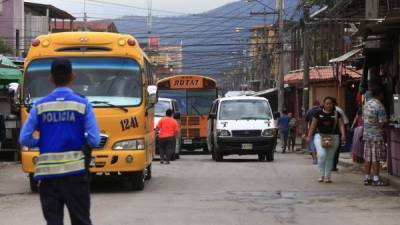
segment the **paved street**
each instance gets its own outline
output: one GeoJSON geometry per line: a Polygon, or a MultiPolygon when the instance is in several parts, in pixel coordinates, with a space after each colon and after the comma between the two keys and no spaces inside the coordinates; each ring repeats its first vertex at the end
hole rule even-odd
{"type": "MultiPolygon", "coordinates": [[[[252,156],[241,157],[231,156],[221,163],[213,162],[208,155],[186,155],[169,165],[161,165],[156,161],[153,165],[153,179],[146,183],[145,191],[139,192],[125,191],[117,181],[97,181],[93,188],[92,203],[92,217],[95,225],[123,224],[161,224],[165,225],[224,224],[327,224],[374,224],[397,225],[400,218],[400,200],[399,193],[391,188],[362,187],[360,175],[342,168],[340,172],[333,177],[334,184],[320,184],[316,182],[317,174],[316,166],[311,165],[308,156],[291,153],[284,155],[278,153],[274,163],[259,162],[252,156]]],[[[29,192],[27,180],[16,164],[3,164],[0,170],[0,225],[12,225],[28,224],[33,225],[45,224],[42,218],[38,196],[29,192]]],[[[68,215],[65,224],[69,224],[68,215]]]]}

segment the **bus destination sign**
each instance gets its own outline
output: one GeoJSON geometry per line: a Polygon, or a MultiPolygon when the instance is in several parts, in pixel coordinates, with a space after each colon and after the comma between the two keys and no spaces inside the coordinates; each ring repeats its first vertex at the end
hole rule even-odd
{"type": "Polygon", "coordinates": [[[184,89],[199,88],[203,88],[203,80],[202,78],[194,77],[178,77],[176,78],[172,78],[170,81],[170,87],[176,89],[184,89]]]}

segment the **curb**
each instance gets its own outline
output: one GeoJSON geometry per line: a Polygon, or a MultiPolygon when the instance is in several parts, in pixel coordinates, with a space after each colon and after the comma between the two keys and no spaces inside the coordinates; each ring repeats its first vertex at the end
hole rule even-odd
{"type": "MultiPolygon", "coordinates": [[[[385,172],[386,173],[380,174],[383,179],[388,182],[389,182],[390,186],[398,190],[400,190],[400,177],[391,176],[385,172]]],[[[355,164],[351,162],[349,162],[342,160],[339,159],[339,163],[338,164],[343,167],[349,168],[350,167],[358,167],[359,170],[362,171],[362,166],[360,165],[355,164]]]]}

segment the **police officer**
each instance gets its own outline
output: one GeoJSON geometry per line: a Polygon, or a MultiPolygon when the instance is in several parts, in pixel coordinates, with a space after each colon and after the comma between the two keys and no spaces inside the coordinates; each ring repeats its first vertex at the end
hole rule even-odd
{"type": "Polygon", "coordinates": [[[48,96],[36,101],[31,110],[28,118],[21,131],[20,138],[20,143],[25,146],[32,148],[39,147],[40,155],[35,170],[34,179],[39,180],[39,187],[40,197],[43,213],[48,225],[63,225],[63,217],[64,205],[67,206],[70,216],[72,225],[91,225],[90,212],[90,194],[88,176],[88,172],[85,166],[85,157],[82,150],[85,145],[92,147],[96,146],[100,143],[99,129],[91,106],[87,100],[76,94],[69,88],[76,76],[72,71],[71,63],[68,59],[62,58],[57,58],[52,62],[50,79],[54,83],[56,87],[48,96]],[[33,131],[39,131],[40,137],[36,139],[33,135],[33,131]]]}

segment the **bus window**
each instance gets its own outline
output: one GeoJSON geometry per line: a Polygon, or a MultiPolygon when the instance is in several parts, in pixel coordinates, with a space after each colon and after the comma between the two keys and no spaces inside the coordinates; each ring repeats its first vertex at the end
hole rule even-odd
{"type": "MultiPolygon", "coordinates": [[[[76,92],[86,97],[91,101],[105,101],[120,106],[134,106],[139,105],[142,101],[142,83],[140,67],[136,61],[130,59],[120,58],[105,58],[91,57],[77,58],[70,58],[73,69],[77,76],[76,80],[72,84],[72,89],[76,92]]],[[[30,95],[33,100],[40,98],[50,93],[54,87],[50,82],[48,78],[50,71],[51,64],[54,59],[39,59],[31,62],[28,66],[25,78],[25,96],[30,95]]]]}
{"type": "Polygon", "coordinates": [[[213,89],[209,90],[205,89],[206,90],[188,90],[187,93],[187,114],[190,115],[207,115],[209,112],[212,104],[215,99],[216,91],[213,89]]]}
{"type": "Polygon", "coordinates": [[[158,90],[158,93],[160,97],[175,99],[177,102],[179,106],[180,112],[182,115],[186,115],[186,90],[158,90]]]}

